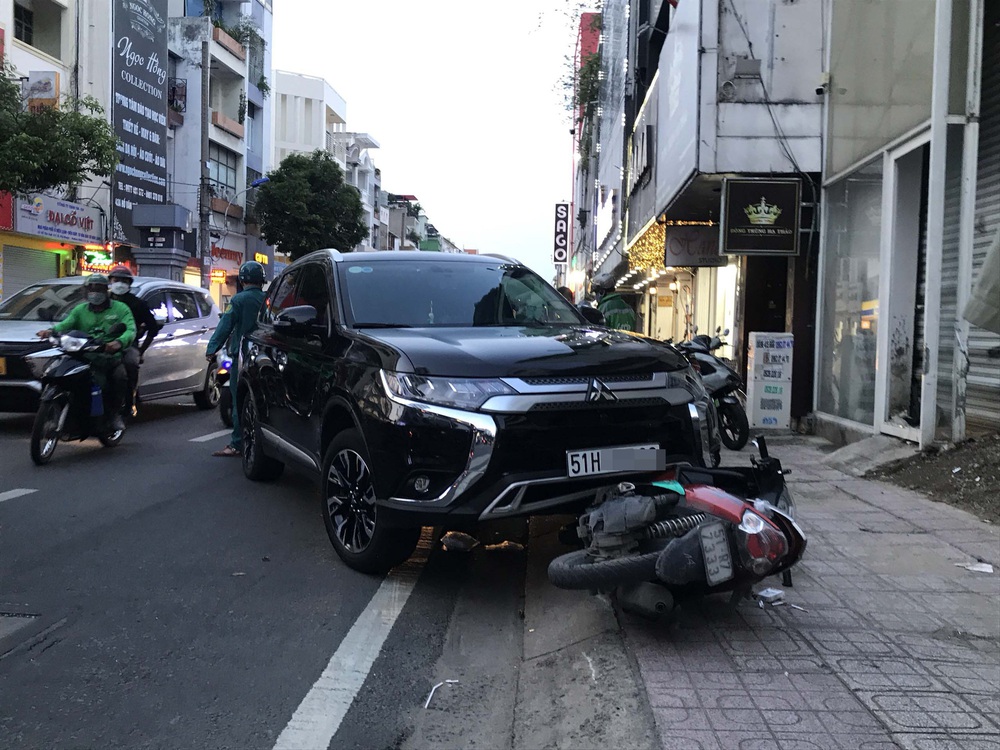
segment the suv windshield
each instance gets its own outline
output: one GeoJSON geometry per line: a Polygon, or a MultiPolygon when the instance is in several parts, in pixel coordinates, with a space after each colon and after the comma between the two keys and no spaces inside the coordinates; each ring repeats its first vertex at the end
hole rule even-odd
{"type": "Polygon", "coordinates": [[[337,264],[349,322],[355,327],[444,327],[577,325],[586,322],[569,302],[533,272],[521,266],[502,263],[470,263],[438,261],[385,260],[387,261],[344,262],[337,264]]]}
{"type": "Polygon", "coordinates": [[[48,284],[29,286],[0,304],[0,320],[51,321],[58,321],[65,317],[73,307],[83,301],[83,284],[48,284]]]}

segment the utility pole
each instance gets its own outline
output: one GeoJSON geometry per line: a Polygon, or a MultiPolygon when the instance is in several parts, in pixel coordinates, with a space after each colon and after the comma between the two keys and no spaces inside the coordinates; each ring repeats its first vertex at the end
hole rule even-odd
{"type": "Polygon", "coordinates": [[[210,218],[211,214],[209,190],[209,126],[210,44],[206,39],[202,44],[202,81],[201,104],[201,140],[200,157],[201,171],[199,195],[199,244],[201,259],[201,286],[210,290],[212,261],[210,230],[210,218]]]}

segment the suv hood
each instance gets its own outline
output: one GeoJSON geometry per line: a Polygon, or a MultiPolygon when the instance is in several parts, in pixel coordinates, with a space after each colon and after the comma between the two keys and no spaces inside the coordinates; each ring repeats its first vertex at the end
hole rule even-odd
{"type": "Polygon", "coordinates": [[[687,366],[685,359],[666,344],[618,330],[583,326],[547,327],[426,328],[418,329],[359,329],[358,333],[392,348],[398,353],[395,361],[388,356],[383,366],[399,371],[410,371],[422,374],[458,377],[540,377],[556,375],[621,374],[646,374],[651,372],[680,370],[687,366]]]}

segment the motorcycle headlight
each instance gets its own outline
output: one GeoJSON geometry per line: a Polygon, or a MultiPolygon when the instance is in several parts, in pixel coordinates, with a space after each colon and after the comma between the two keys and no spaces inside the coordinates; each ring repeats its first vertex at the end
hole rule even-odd
{"type": "Polygon", "coordinates": [[[71,353],[80,351],[86,343],[85,339],[80,338],[67,335],[62,335],[59,340],[60,342],[60,347],[65,351],[71,353]]]}
{"type": "Polygon", "coordinates": [[[515,394],[516,391],[499,379],[433,377],[382,371],[383,384],[389,394],[410,400],[467,410],[476,410],[494,396],[515,394]]]}

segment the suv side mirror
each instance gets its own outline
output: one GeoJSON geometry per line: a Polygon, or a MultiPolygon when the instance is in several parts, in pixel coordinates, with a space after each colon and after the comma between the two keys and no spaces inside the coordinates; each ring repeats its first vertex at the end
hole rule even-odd
{"type": "Polygon", "coordinates": [[[604,314],[599,310],[588,305],[580,305],[578,309],[585,319],[590,323],[595,325],[606,326],[606,320],[604,314]]]}
{"type": "Polygon", "coordinates": [[[287,308],[278,315],[273,324],[274,328],[286,333],[292,334],[301,333],[306,329],[321,326],[318,311],[312,305],[302,305],[287,308]]]}

